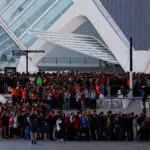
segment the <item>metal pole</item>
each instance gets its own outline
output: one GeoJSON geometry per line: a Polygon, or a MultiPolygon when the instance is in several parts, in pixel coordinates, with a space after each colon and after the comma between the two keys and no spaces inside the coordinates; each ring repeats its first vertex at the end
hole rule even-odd
{"type": "Polygon", "coordinates": [[[26,72],[28,75],[28,50],[26,50],[26,72]]]}
{"type": "Polygon", "coordinates": [[[130,39],[130,88],[132,91],[133,87],[133,51],[132,46],[133,48],[132,43],[132,36],[130,39]]]}
{"type": "Polygon", "coordinates": [[[114,63],[114,73],[116,73],[116,65],[114,63]]]}

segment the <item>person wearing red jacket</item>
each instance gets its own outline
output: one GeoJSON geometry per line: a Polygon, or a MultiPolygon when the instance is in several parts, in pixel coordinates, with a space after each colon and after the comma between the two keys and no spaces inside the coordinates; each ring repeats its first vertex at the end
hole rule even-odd
{"type": "Polygon", "coordinates": [[[106,80],[107,82],[106,77],[102,76],[100,79],[100,88],[101,94],[105,95],[103,94],[105,94],[105,90],[106,80]]]}
{"type": "Polygon", "coordinates": [[[75,139],[79,139],[80,135],[79,137],[80,129],[80,119],[78,115],[77,114],[74,118],[74,125],[75,135],[75,139]]]}
{"type": "Polygon", "coordinates": [[[22,98],[21,102],[26,102],[27,96],[27,92],[25,88],[22,92],[22,98]]]}

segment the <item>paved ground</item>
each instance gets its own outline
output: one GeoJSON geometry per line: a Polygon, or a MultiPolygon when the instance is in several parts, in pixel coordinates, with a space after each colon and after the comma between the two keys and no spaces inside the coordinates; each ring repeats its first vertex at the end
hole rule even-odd
{"type": "Polygon", "coordinates": [[[150,142],[114,142],[68,142],[60,143],[44,141],[45,142],[40,142],[36,145],[32,145],[29,141],[21,141],[5,140],[1,140],[0,143],[0,149],[3,150],[56,150],[54,149],[59,150],[149,150],[150,148],[150,142]]]}

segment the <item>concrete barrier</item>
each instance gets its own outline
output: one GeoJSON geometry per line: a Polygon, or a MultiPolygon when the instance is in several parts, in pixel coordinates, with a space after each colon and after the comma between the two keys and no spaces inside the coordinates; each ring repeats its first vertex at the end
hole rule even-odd
{"type": "MultiPolygon", "coordinates": [[[[150,102],[145,102],[146,108],[146,109],[150,109],[150,102]]],[[[141,102],[141,107],[143,110],[143,105],[141,101],[140,104],[141,102]]]]}
{"type": "Polygon", "coordinates": [[[6,103],[7,100],[6,100],[4,96],[0,94],[0,102],[2,103],[6,103]]]}

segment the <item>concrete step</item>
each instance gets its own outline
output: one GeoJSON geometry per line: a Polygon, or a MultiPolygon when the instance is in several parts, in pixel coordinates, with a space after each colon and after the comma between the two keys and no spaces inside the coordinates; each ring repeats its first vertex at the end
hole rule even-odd
{"type": "Polygon", "coordinates": [[[12,102],[12,95],[10,94],[2,94],[2,95],[6,101],[10,102],[8,103],[12,102]]]}

